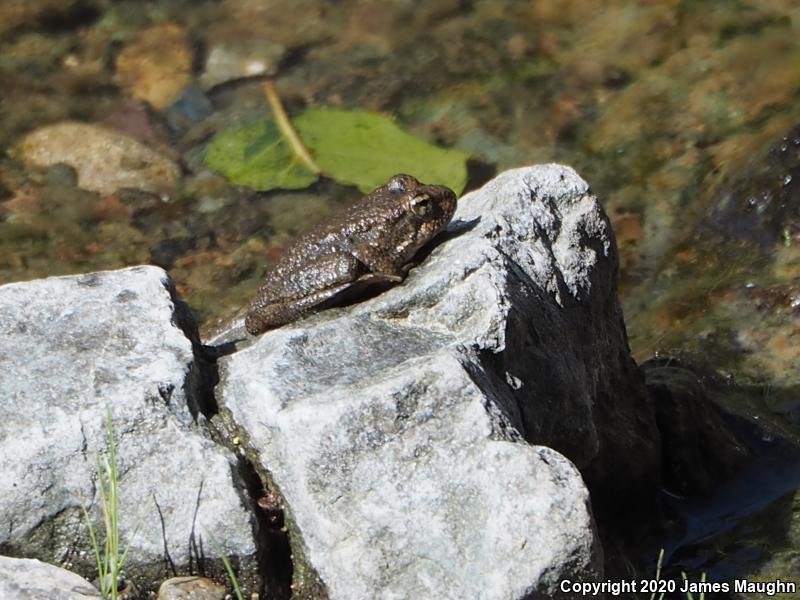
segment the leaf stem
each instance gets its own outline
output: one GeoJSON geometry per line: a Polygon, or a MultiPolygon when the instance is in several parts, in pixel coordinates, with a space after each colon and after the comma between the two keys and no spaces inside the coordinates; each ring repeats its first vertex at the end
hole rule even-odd
{"type": "Polygon", "coordinates": [[[295,155],[312,171],[317,174],[321,174],[321,169],[314,161],[311,155],[300,139],[297,133],[293,127],[285,111],[275,88],[274,83],[270,80],[266,80],[263,86],[266,97],[275,118],[276,124],[287,141],[295,155]]]}

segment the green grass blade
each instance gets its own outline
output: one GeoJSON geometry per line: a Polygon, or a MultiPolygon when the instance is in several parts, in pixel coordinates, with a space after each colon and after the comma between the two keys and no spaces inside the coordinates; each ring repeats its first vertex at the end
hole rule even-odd
{"type": "Polygon", "coordinates": [[[87,510],[85,506],[82,506],[84,516],[95,556],[98,574],[99,579],[101,583],[101,593],[103,593],[102,586],[103,588],[103,581],[105,577],[104,565],[100,555],[100,551],[95,530],[92,524],[87,510]]]}
{"type": "MultiPolygon", "coordinates": [[[[656,580],[660,580],[662,566],[663,562],[664,554],[664,549],[662,548],[659,553],[656,569],[655,578],[656,580]]],[[[655,590],[651,593],[650,600],[655,600],[656,591],[655,590]]],[[[663,591],[658,600],[663,600],[663,595],[664,597],[663,591]]]]}
{"type": "Polygon", "coordinates": [[[239,586],[238,580],[233,570],[231,562],[225,554],[224,550],[213,535],[208,532],[206,532],[213,547],[221,559],[234,589],[237,600],[244,600],[244,597],[239,586]]]}

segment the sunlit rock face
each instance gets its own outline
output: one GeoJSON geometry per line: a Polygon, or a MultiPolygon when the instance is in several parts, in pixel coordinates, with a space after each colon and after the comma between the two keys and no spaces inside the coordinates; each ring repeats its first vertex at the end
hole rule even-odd
{"type": "Polygon", "coordinates": [[[239,426],[259,470],[276,484],[287,507],[296,569],[332,598],[558,598],[560,579],[595,579],[602,575],[602,561],[583,477],[610,495],[646,480],[658,465],[657,434],[646,404],[643,385],[629,354],[615,287],[617,257],[610,226],[595,196],[570,167],[545,165],[505,172],[479,190],[460,198],[453,222],[402,284],[363,302],[334,309],[267,333],[221,360],[217,396],[224,415],[239,426]]]}
{"type": "Polygon", "coordinates": [[[189,317],[175,295],[168,274],[156,267],[133,268],[75,276],[49,278],[0,286],[0,473],[0,523],[0,544],[5,552],[65,564],[87,577],[97,570],[84,514],[84,507],[104,540],[98,472],[105,473],[104,460],[112,458],[108,431],[112,428],[117,462],[119,533],[123,547],[131,543],[125,566],[140,582],[150,565],[163,576],[167,554],[177,568],[186,568],[198,558],[190,540],[199,544],[213,534],[228,552],[247,558],[256,555],[251,520],[234,476],[235,458],[198,427],[187,402],[187,382],[196,362],[191,341],[182,327],[189,317]]]}

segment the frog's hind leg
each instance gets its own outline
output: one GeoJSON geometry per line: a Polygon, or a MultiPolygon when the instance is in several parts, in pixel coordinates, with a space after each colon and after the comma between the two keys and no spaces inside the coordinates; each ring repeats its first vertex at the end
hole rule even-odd
{"type": "Polygon", "coordinates": [[[303,264],[284,266],[284,272],[275,271],[262,286],[257,297],[248,310],[245,320],[245,326],[250,333],[256,335],[262,332],[291,322],[340,302],[342,296],[352,288],[353,293],[366,284],[384,281],[395,281],[393,276],[369,272],[367,267],[354,255],[344,252],[339,252],[326,256],[316,256],[314,260],[303,264]]]}
{"type": "Polygon", "coordinates": [[[279,327],[297,320],[325,307],[334,296],[352,285],[348,282],[312,293],[305,297],[292,303],[282,302],[275,302],[267,304],[260,304],[256,303],[250,307],[245,318],[245,326],[248,332],[253,335],[257,335],[265,331],[279,327]]]}

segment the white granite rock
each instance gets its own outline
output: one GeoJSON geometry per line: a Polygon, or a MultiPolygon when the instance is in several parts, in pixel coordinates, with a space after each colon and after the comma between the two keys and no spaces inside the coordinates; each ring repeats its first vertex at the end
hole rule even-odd
{"type": "Polygon", "coordinates": [[[107,406],[112,412],[119,474],[121,539],[133,541],[126,565],[165,564],[165,546],[176,565],[188,564],[192,531],[198,541],[211,532],[230,553],[248,557],[255,554],[250,517],[233,477],[235,460],[196,425],[187,405],[185,386],[194,360],[191,342],[179,325],[185,309],[176,304],[170,278],[157,267],[138,267],[82,276],[58,277],[0,286],[0,473],[0,544],[18,554],[55,562],[68,561],[86,575],[95,566],[82,509],[85,505],[100,528],[97,456],[107,454],[107,406]]]}
{"type": "Polygon", "coordinates": [[[432,251],[402,284],[357,305],[329,310],[266,334],[223,359],[217,396],[225,415],[238,425],[263,474],[268,474],[285,498],[297,571],[334,599],[468,598],[495,599],[560,598],[560,579],[587,580],[602,577],[602,559],[582,475],[559,451],[574,461],[588,479],[612,494],[658,470],[657,432],[646,405],[643,384],[630,357],[616,294],[617,255],[608,220],[585,182],[569,167],[545,165],[507,172],[460,200],[455,219],[432,251]]]}

